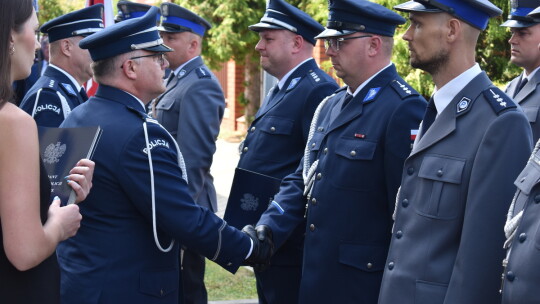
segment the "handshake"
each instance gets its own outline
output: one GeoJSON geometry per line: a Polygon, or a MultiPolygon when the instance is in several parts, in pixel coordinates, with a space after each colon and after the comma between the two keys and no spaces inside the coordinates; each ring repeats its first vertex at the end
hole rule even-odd
{"type": "Polygon", "coordinates": [[[246,234],[250,237],[253,242],[253,249],[250,255],[246,260],[246,264],[253,267],[256,271],[262,271],[269,265],[270,259],[274,251],[274,245],[272,237],[272,233],[271,228],[265,225],[261,225],[254,227],[251,225],[246,225],[241,231],[246,234]]]}

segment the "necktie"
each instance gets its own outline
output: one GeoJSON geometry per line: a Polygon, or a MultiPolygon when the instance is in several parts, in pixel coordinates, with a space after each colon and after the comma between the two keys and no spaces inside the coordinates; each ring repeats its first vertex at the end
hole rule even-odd
{"type": "Polygon", "coordinates": [[[343,101],[341,109],[342,111],[346,106],[354,97],[352,94],[347,93],[343,101]]]}
{"type": "Polygon", "coordinates": [[[167,80],[166,85],[170,85],[168,84],[173,80],[175,76],[174,72],[171,72],[167,80]]]}
{"type": "Polygon", "coordinates": [[[528,82],[528,78],[522,78],[518,85],[514,95],[514,97],[518,94],[527,83],[528,82]]]}
{"type": "Polygon", "coordinates": [[[265,107],[264,105],[265,110],[269,109],[274,103],[276,99],[275,97],[279,92],[279,86],[276,84],[270,91],[270,92],[265,99],[265,107]]]}
{"type": "Polygon", "coordinates": [[[422,136],[425,134],[430,127],[434,121],[437,115],[437,112],[433,98],[432,98],[428,104],[422,123],[422,136]]]}
{"type": "Polygon", "coordinates": [[[81,98],[82,98],[83,102],[88,100],[88,97],[84,88],[81,88],[80,93],[79,91],[81,98]]]}

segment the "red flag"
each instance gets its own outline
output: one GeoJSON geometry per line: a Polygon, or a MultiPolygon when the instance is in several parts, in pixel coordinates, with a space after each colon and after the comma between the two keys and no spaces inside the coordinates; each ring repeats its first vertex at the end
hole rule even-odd
{"type": "MultiPolygon", "coordinates": [[[[104,26],[106,27],[114,24],[113,11],[113,5],[112,0],[86,0],[86,7],[96,4],[100,3],[104,5],[104,11],[103,16],[104,26]]],[[[88,96],[92,96],[96,93],[98,85],[92,78],[85,84],[85,89],[88,96]]]]}

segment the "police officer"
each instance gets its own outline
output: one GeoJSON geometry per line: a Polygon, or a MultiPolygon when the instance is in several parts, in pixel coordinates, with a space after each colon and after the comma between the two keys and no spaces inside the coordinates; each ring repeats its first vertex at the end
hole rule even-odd
{"type": "MultiPolygon", "coordinates": [[[[129,0],[122,0],[117,3],[118,14],[115,17],[115,22],[119,22],[143,16],[152,6],[146,4],[128,1],[129,0]]],[[[159,12],[156,18],[159,22],[160,17],[159,12]]]]}
{"type": "MultiPolygon", "coordinates": [[[[532,154],[523,170],[514,182],[517,189],[508,212],[504,232],[507,239],[503,245],[507,252],[507,256],[503,261],[504,271],[502,275],[502,304],[531,304],[540,302],[540,295],[536,290],[540,280],[540,276],[537,270],[539,265],[538,252],[540,236],[538,230],[540,223],[539,213],[540,193],[540,166],[540,143],[537,142],[532,154]]],[[[540,6],[528,14],[526,18],[531,18],[535,22],[540,22],[540,6]]]]}
{"type": "Polygon", "coordinates": [[[479,35],[487,26],[489,18],[500,15],[502,11],[487,0],[415,0],[395,6],[397,10],[409,13],[410,26],[402,37],[409,43],[411,65],[431,74],[436,87],[427,109],[411,154],[405,162],[400,190],[396,202],[395,222],[379,299],[379,304],[412,303],[499,303],[500,264],[504,253],[502,248],[503,234],[499,232],[515,188],[512,184],[531,151],[531,133],[528,121],[513,101],[493,84],[475,61],[475,48],[479,35]]]}
{"type": "MultiPolygon", "coordinates": [[[[210,169],[216,146],[215,141],[219,133],[220,125],[225,106],[225,98],[218,80],[201,59],[202,41],[206,31],[212,27],[207,21],[194,13],[180,6],[170,3],[162,3],[161,10],[163,15],[162,26],[158,28],[165,44],[174,50],[166,54],[171,72],[166,83],[166,91],[154,101],[155,117],[175,138],[186,160],[186,166],[189,179],[189,192],[197,204],[215,212],[217,211],[217,198],[210,169]]],[[[208,303],[207,292],[204,283],[205,257],[185,247],[181,255],[182,275],[182,283],[184,287],[184,304],[208,303]]]]}
{"type": "Polygon", "coordinates": [[[99,85],[96,95],[73,111],[61,127],[101,126],[103,133],[94,155],[95,167],[92,196],[88,196],[81,211],[84,219],[76,237],[61,244],[57,251],[62,275],[62,302],[67,303],[171,303],[177,304],[183,292],[179,286],[179,245],[185,245],[208,257],[233,273],[248,256],[250,263],[260,262],[271,254],[271,242],[258,242],[254,229],[245,231],[249,236],[231,227],[207,209],[195,204],[188,191],[188,180],[182,156],[174,139],[160,124],[145,113],[145,102],[155,98],[165,90],[162,78],[168,63],[162,53],[172,50],[163,44],[154,22],[159,8],[153,7],[143,17],[130,19],[113,25],[98,33],[81,41],[80,46],[89,50],[93,60],[94,76],[99,85]]]}
{"type": "MultiPolygon", "coordinates": [[[[249,26],[249,29],[259,33],[260,39],[256,47],[261,56],[261,67],[279,80],[276,86],[269,92],[250,127],[243,144],[238,167],[281,179],[295,171],[303,155],[309,131],[311,119],[318,104],[327,96],[331,95],[338,87],[335,81],[319,68],[312,55],[316,41],[314,37],[325,29],[304,12],[282,0],[269,0],[265,13],[259,23],[249,26]]],[[[271,260],[270,266],[263,271],[255,271],[259,298],[259,303],[294,304],[298,303],[298,295],[300,283],[303,248],[303,236],[305,229],[305,222],[301,222],[289,238],[271,260]]],[[[249,191],[249,185],[245,185],[245,192],[249,191]]]]}
{"type": "Polygon", "coordinates": [[[531,125],[533,134],[533,142],[537,141],[540,136],[540,91],[535,91],[540,82],[540,73],[537,72],[540,66],[540,51],[537,46],[540,42],[540,19],[535,19],[526,15],[540,5],[540,0],[510,0],[511,10],[507,21],[500,26],[509,27],[512,35],[509,41],[511,48],[511,56],[510,61],[518,66],[524,68],[522,74],[517,77],[508,84],[505,91],[517,103],[521,106],[531,125]]]}
{"type": "Polygon", "coordinates": [[[411,134],[417,130],[426,105],[425,100],[399,76],[391,60],[395,28],[406,21],[397,14],[382,6],[368,1],[341,0],[329,2],[329,19],[326,29],[315,38],[325,40],[326,51],[337,74],[347,84],[319,104],[312,120],[304,156],[297,171],[285,177],[279,193],[258,222],[257,231],[267,239],[272,231],[276,247],[280,247],[306,215],[307,220],[299,303],[376,303],[387,251],[390,241],[391,217],[403,163],[411,148],[411,134]]]}
{"type": "Polygon", "coordinates": [[[103,29],[103,23],[102,19],[103,5],[97,4],[56,18],[42,25],[40,31],[49,35],[50,63],[43,74],[26,94],[21,103],[20,107],[34,118],[38,126],[51,127],[58,127],[71,111],[71,110],[88,99],[82,84],[92,78],[91,59],[88,51],[80,48],[78,44],[81,39],[103,29]]]}

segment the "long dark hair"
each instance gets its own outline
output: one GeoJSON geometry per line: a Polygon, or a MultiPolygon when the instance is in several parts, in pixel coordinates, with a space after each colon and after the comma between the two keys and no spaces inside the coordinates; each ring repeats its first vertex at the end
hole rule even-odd
{"type": "Polygon", "coordinates": [[[11,31],[20,32],[24,23],[30,18],[33,12],[33,5],[32,0],[0,0],[0,107],[7,101],[11,100],[13,96],[11,73],[11,66],[10,43],[11,31]]]}

